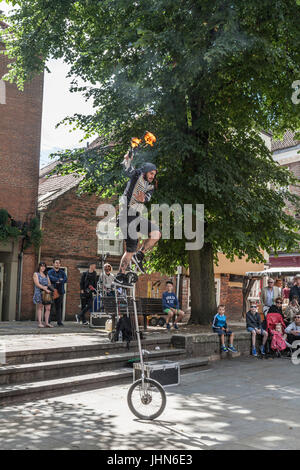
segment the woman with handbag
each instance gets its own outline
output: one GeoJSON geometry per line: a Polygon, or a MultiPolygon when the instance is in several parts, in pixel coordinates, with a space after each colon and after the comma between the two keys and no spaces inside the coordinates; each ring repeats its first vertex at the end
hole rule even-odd
{"type": "Polygon", "coordinates": [[[37,312],[38,322],[38,327],[42,328],[46,327],[53,328],[49,323],[50,310],[52,301],[52,288],[50,280],[47,274],[46,263],[40,262],[37,271],[33,276],[34,285],[35,283],[34,290],[33,303],[38,306],[37,312]],[[45,310],[45,326],[42,322],[42,316],[43,306],[45,310]]]}

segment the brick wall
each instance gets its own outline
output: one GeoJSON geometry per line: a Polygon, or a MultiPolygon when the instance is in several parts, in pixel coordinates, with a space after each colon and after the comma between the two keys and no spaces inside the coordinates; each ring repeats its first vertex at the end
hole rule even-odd
{"type": "Polygon", "coordinates": [[[220,304],[225,304],[226,308],[226,313],[227,319],[239,321],[241,319],[242,311],[242,303],[243,301],[242,288],[239,284],[241,283],[237,283],[236,287],[234,282],[230,282],[230,274],[221,274],[221,283],[220,300],[220,304]]]}
{"type": "MultiPolygon", "coordinates": [[[[41,129],[43,82],[43,76],[41,75],[25,85],[24,91],[19,91],[15,84],[5,83],[5,90],[6,100],[5,104],[0,104],[0,163],[1,167],[0,176],[0,208],[5,208],[15,220],[26,222],[36,214],[39,176],[40,141],[41,129]]],[[[34,318],[34,307],[32,301],[33,291],[32,274],[36,261],[36,256],[33,250],[28,249],[24,257],[23,270],[22,301],[22,319],[34,318]]],[[[8,61],[6,57],[0,54],[0,79],[6,73],[8,61]]]]}

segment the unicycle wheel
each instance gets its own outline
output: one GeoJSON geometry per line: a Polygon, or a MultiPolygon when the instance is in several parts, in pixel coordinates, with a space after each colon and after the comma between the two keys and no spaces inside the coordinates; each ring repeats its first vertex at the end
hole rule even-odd
{"type": "Polygon", "coordinates": [[[137,418],[145,420],[152,420],[160,416],[164,411],[166,404],[166,395],[164,390],[160,383],[152,379],[145,378],[143,383],[142,379],[135,381],[128,390],[127,401],[130,410],[137,418]]]}

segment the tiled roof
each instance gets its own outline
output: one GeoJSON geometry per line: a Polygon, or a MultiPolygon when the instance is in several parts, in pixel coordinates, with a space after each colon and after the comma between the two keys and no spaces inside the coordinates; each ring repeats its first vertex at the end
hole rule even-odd
{"type": "Polygon", "coordinates": [[[55,200],[62,195],[73,188],[76,187],[83,178],[83,176],[79,177],[73,174],[65,175],[53,175],[46,178],[44,177],[50,173],[50,171],[56,166],[57,162],[52,162],[52,163],[43,168],[40,172],[39,188],[38,195],[38,210],[46,210],[49,205],[55,200]]]}
{"type": "Polygon", "coordinates": [[[276,141],[272,140],[272,148],[271,146],[272,151],[283,149],[291,148],[300,144],[300,140],[294,140],[295,132],[289,131],[287,131],[284,136],[283,140],[280,140],[276,141]]]}

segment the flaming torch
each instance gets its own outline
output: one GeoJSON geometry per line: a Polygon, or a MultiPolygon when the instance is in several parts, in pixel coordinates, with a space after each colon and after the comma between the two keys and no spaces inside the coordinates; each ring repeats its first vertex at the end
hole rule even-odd
{"type": "Polygon", "coordinates": [[[131,147],[129,152],[130,156],[130,158],[132,158],[134,154],[134,150],[138,148],[142,143],[144,139],[146,145],[148,145],[153,146],[153,145],[156,141],[156,136],[148,131],[146,131],[143,138],[141,139],[140,139],[137,137],[132,137],[131,140],[131,147]]]}

